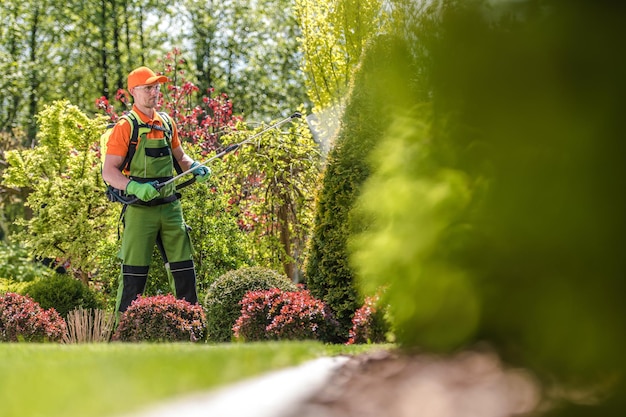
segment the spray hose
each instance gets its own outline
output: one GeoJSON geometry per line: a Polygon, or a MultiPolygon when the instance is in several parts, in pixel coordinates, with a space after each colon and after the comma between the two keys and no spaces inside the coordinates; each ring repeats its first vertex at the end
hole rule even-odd
{"type": "MultiPolygon", "coordinates": [[[[201,166],[205,166],[214,160],[234,151],[265,133],[297,118],[301,118],[302,116],[300,112],[295,112],[290,116],[268,127],[246,139],[238,143],[231,144],[215,155],[210,158],[179,174],[164,182],[155,184],[154,187],[159,190],[186,175],[196,170],[201,166]]],[[[132,205],[140,200],[136,197],[131,195],[129,196],[122,195],[120,191],[109,186],[107,190],[107,197],[112,201],[117,201],[127,205],[132,205]]],[[[193,183],[194,179],[193,178],[177,186],[177,190],[193,183]]]]}

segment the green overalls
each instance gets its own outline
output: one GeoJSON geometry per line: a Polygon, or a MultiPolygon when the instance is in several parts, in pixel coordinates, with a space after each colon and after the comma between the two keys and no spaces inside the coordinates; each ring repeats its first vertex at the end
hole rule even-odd
{"type": "MultiPolygon", "coordinates": [[[[124,216],[124,228],[119,256],[122,261],[122,269],[117,296],[116,311],[124,312],[135,298],[145,290],[154,245],[160,240],[164,254],[164,260],[174,282],[176,297],[187,301],[193,304],[197,303],[196,277],[192,254],[192,247],[187,228],[183,218],[182,208],[175,189],[175,184],[171,183],[160,190],[160,196],[149,202],[139,202],[127,206],[124,216]]],[[[140,127],[139,134],[140,139],[130,165],[130,179],[143,183],[157,180],[160,184],[172,178],[173,168],[173,157],[170,144],[166,138],[154,139],[147,139],[146,134],[150,131],[149,127],[140,127]]],[[[171,137],[171,133],[166,132],[167,137],[171,137]]]]}

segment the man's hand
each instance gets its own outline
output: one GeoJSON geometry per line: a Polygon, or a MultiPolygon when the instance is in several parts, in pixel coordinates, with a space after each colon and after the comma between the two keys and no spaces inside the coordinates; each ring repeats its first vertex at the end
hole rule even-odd
{"type": "Polygon", "coordinates": [[[126,193],[134,195],[141,200],[146,202],[151,200],[159,196],[159,191],[155,187],[156,181],[148,183],[141,183],[131,180],[126,187],[126,193]]]}
{"type": "Polygon", "coordinates": [[[198,168],[192,171],[195,176],[196,176],[196,180],[199,182],[203,182],[207,180],[211,174],[211,169],[203,165],[201,165],[194,161],[191,166],[191,168],[198,167],[198,168]]]}

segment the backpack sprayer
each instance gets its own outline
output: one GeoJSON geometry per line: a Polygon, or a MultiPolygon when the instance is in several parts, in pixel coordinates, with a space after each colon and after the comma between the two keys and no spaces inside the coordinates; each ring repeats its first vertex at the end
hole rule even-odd
{"type": "MultiPolygon", "coordinates": [[[[294,119],[303,117],[300,112],[295,112],[290,116],[268,127],[248,138],[240,142],[229,145],[224,149],[215,155],[201,163],[185,171],[184,171],[168,180],[161,183],[157,183],[153,186],[158,190],[159,190],[187,174],[188,174],[196,170],[201,166],[205,166],[215,159],[220,158],[229,153],[234,151],[270,130],[278,127],[294,119]]],[[[115,192],[114,199],[126,205],[130,205],[135,203],[140,200],[134,196],[122,196],[119,192],[115,192]]],[[[183,184],[188,185],[194,181],[188,181],[183,184]]]]}

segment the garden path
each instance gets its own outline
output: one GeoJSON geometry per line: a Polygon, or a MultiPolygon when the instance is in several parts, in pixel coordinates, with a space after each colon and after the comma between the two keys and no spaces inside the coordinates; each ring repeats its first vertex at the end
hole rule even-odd
{"type": "Polygon", "coordinates": [[[305,363],[299,366],[272,372],[265,375],[228,386],[217,390],[195,395],[191,395],[151,407],[138,413],[127,415],[123,417],[240,417],[276,417],[285,416],[300,405],[315,392],[319,391],[322,387],[340,367],[348,361],[347,357],[323,357],[305,363]]]}
{"type": "Polygon", "coordinates": [[[528,413],[537,408],[540,401],[539,388],[534,378],[524,370],[505,367],[496,355],[487,351],[465,351],[453,356],[440,357],[432,355],[402,355],[391,352],[377,352],[354,357],[337,371],[324,387],[285,417],[505,417],[528,413]]]}
{"type": "Polygon", "coordinates": [[[182,398],[127,417],[170,417],[174,416],[197,417],[446,417],[507,417],[531,412],[540,405],[539,387],[532,375],[524,370],[506,367],[494,353],[487,351],[467,351],[451,356],[442,357],[424,354],[404,355],[395,352],[379,351],[351,357],[320,358],[296,367],[274,372],[209,393],[182,398]]]}

